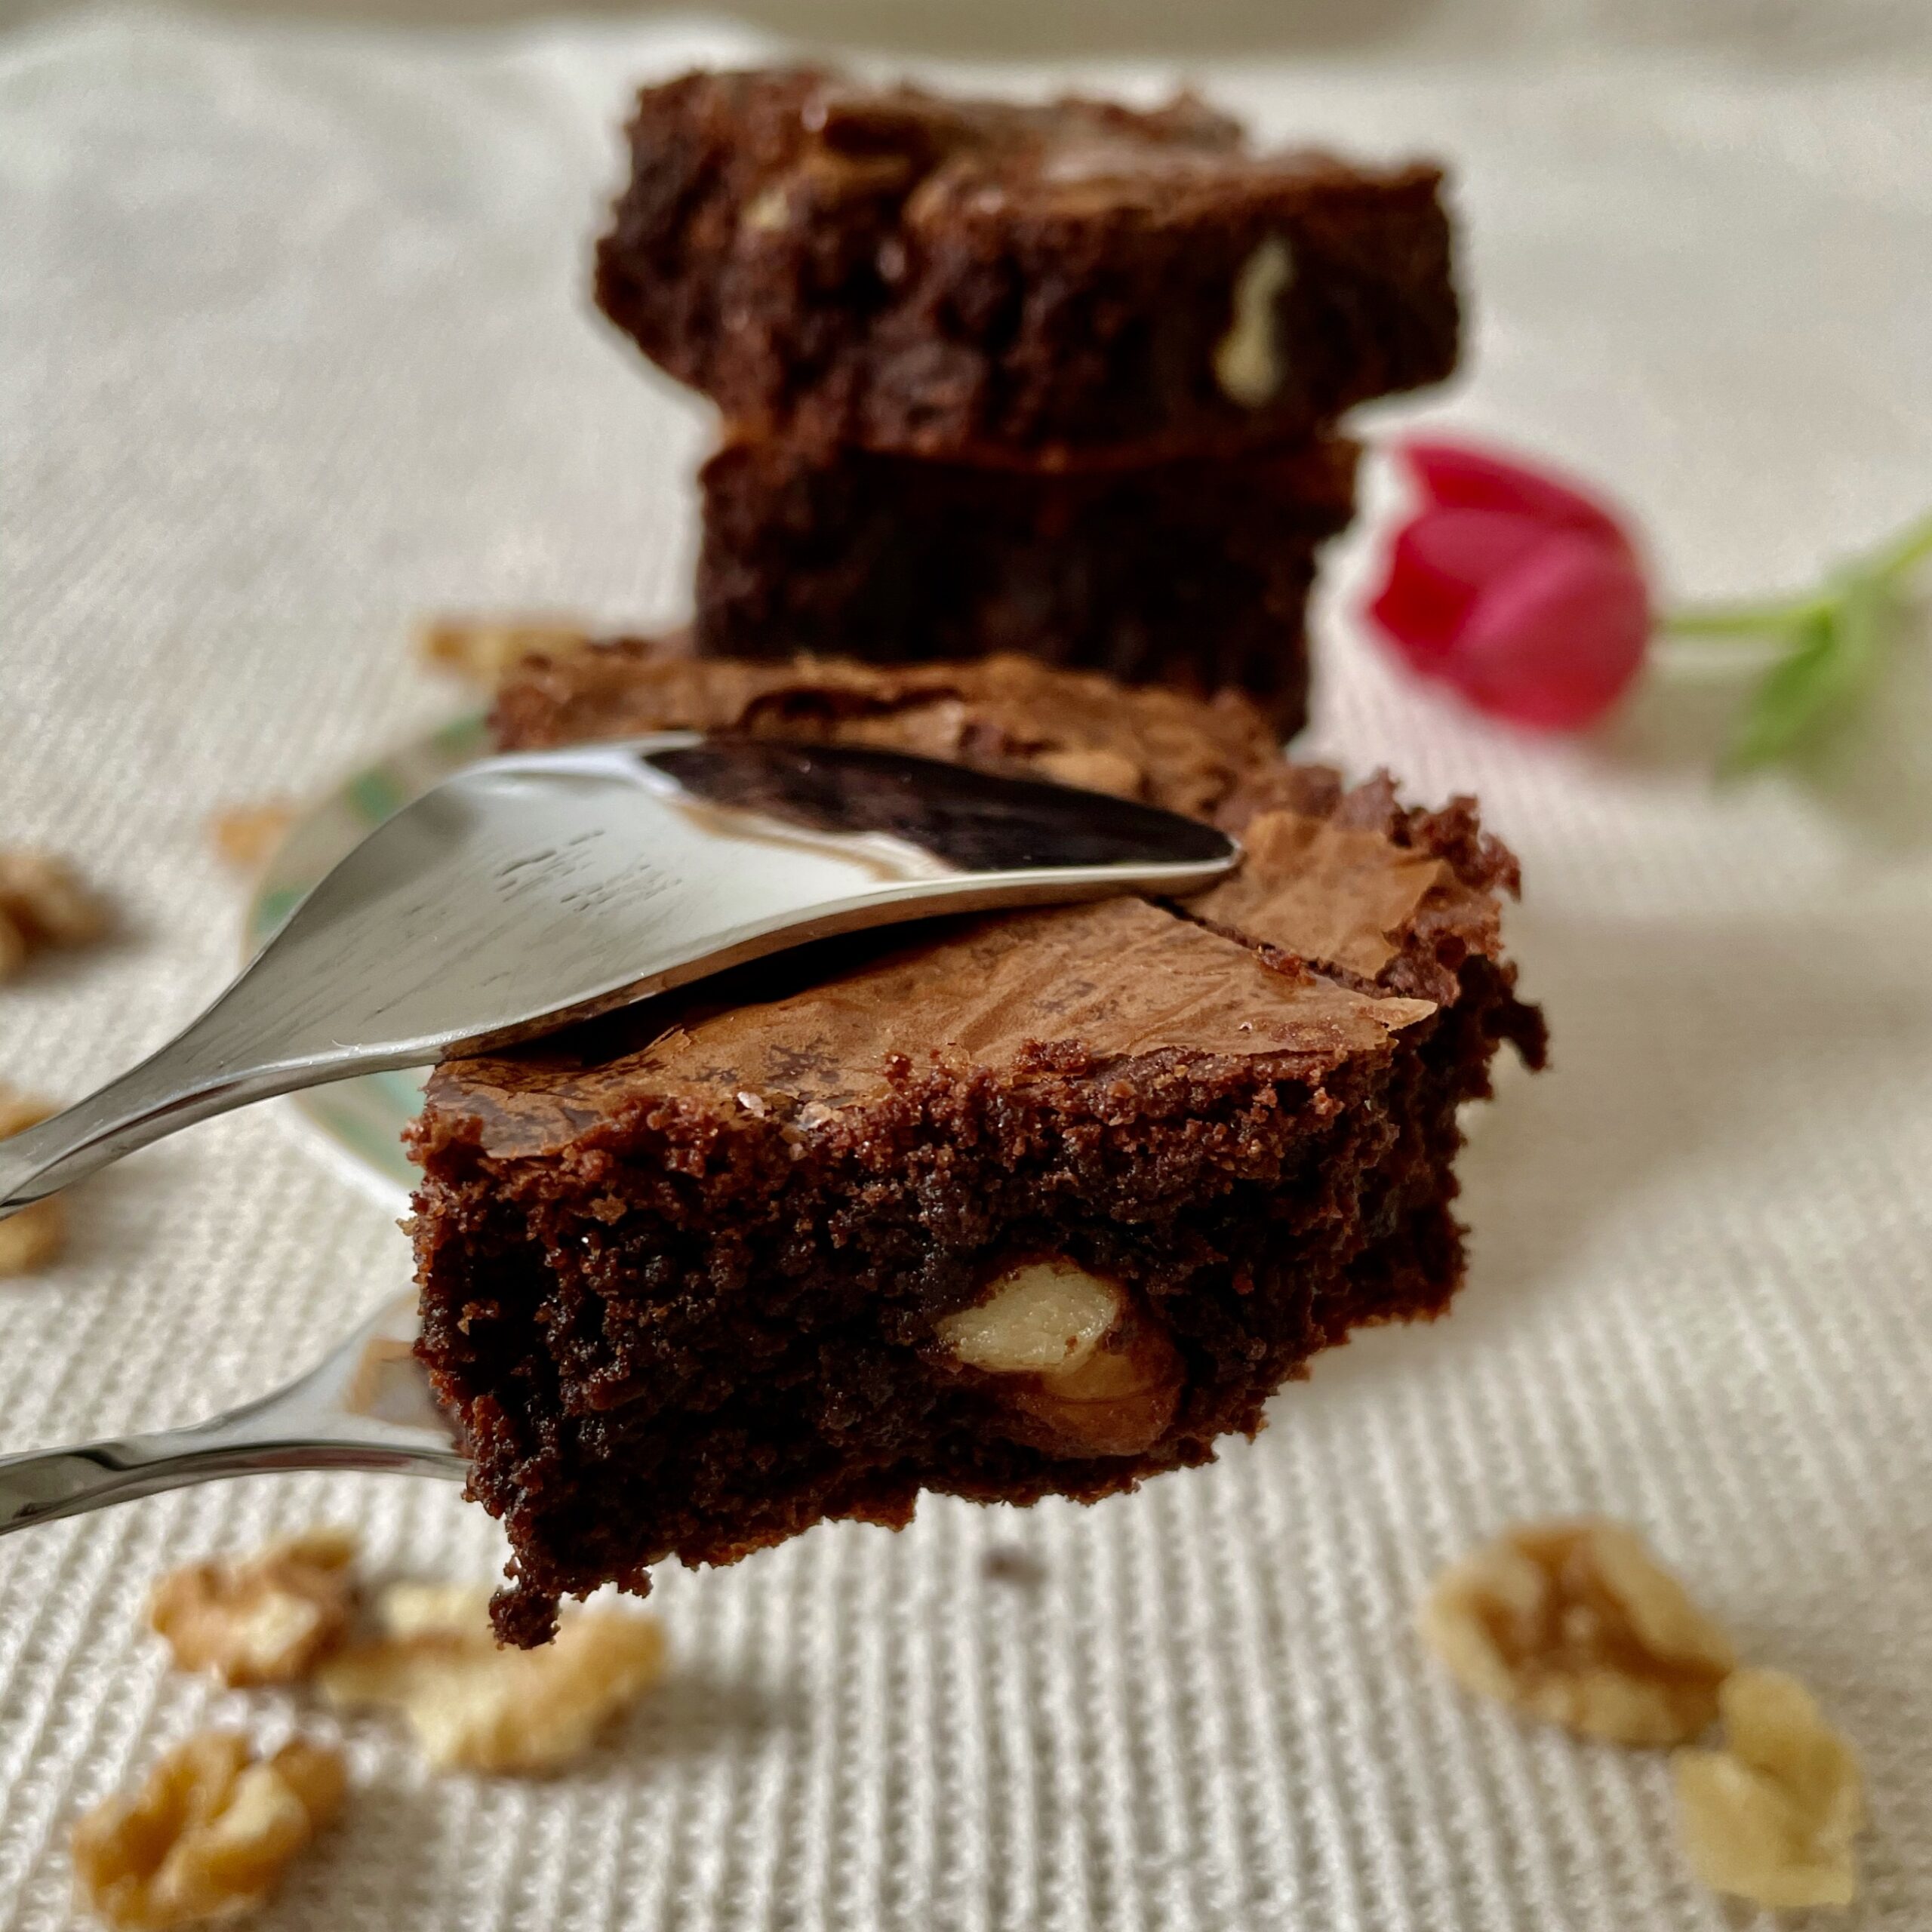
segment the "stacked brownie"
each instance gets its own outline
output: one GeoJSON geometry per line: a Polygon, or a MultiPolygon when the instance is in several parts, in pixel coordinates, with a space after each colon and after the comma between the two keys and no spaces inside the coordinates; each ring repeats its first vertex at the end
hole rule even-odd
{"type": "Polygon", "coordinates": [[[1355,452],[1334,425],[1357,401],[1443,377],[1455,361],[1458,318],[1435,170],[1364,173],[1320,155],[1254,155],[1235,125],[1184,97],[1151,113],[1075,99],[1041,109],[966,104],[784,72],[689,77],[643,93],[631,129],[634,172],[598,254],[599,300],[657,362],[715,401],[730,426],[702,479],[706,531],[691,638],[609,641],[525,662],[500,691],[494,728],[508,750],[680,729],[902,750],[1088,787],[1214,821],[1242,841],[1240,870],[1184,904],[1147,897],[950,920],[804,946],[535,1044],[438,1068],[413,1137],[422,1358],[469,1445],[472,1493],[505,1521],[515,1556],[497,1625],[515,1642],[541,1641],[561,1595],[647,1584],[657,1562],[724,1562],[833,1517],[903,1524],[923,1491],[1023,1503],[1053,1494],[1091,1500],[1208,1459],[1315,1355],[1366,1323],[1437,1314],[1460,1283],[1457,1120],[1504,1043],[1540,1063],[1541,1017],[1518,999],[1499,921],[1516,869],[1463,799],[1432,812],[1280,756],[1305,705],[1303,614],[1318,546],[1351,515],[1355,452]]]}
{"type": "Polygon", "coordinates": [[[881,663],[1013,652],[1201,693],[1244,691],[1281,733],[1302,723],[1306,688],[1304,617],[1318,549],[1352,514],[1355,451],[1334,425],[1352,405],[1445,377],[1456,359],[1459,318],[1436,169],[1360,170],[1318,153],[1254,154],[1237,125],[1186,95],[1151,112],[1075,98],[1039,107],[949,101],[911,88],[863,89],[815,70],[694,75],[642,92],[629,130],[633,171],[598,254],[598,301],[656,362],[716,402],[728,425],[724,446],[706,467],[695,633],[700,654],[781,660],[805,650],[881,663]]]}

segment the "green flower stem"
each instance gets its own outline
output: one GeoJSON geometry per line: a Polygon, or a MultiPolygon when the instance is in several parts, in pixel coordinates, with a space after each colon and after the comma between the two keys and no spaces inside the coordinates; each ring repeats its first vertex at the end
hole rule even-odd
{"type": "Polygon", "coordinates": [[[1932,514],[1928,514],[1870,558],[1835,574],[1827,589],[1764,603],[1690,607],[1662,614],[1657,623],[1660,632],[1666,635],[1710,639],[1788,638],[1838,609],[1848,584],[1855,582],[1893,588],[1919,563],[1932,556],[1932,514]]]}
{"type": "MultiPolygon", "coordinates": [[[[1721,769],[1727,775],[1737,775],[1786,758],[1871,688],[1890,645],[1907,574],[1932,555],[1932,515],[1927,515],[1879,549],[1829,573],[1821,586],[1810,592],[1764,603],[1689,608],[1665,614],[1657,622],[1660,635],[1720,643],[1722,651],[1695,654],[1705,669],[1716,659],[1737,666],[1730,647],[1740,640],[1771,658],[1740,713],[1721,769]]],[[[1672,654],[1677,669],[1691,669],[1681,654],[1672,654]]]]}
{"type": "Polygon", "coordinates": [[[1755,605],[1687,608],[1662,614],[1658,628],[1669,635],[1707,638],[1742,638],[1755,639],[1792,630],[1831,606],[1831,598],[1820,595],[1755,605]]]}

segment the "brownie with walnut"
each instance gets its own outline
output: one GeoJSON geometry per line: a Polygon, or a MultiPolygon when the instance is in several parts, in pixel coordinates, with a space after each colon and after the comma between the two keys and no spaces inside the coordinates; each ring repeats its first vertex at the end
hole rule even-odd
{"type": "Polygon", "coordinates": [[[413,1135],[423,1360],[470,1445],[472,1492],[506,1523],[514,1554],[498,1629],[517,1643],[543,1641],[561,1597],[612,1582],[641,1592],[657,1562],[727,1562],[832,1517],[903,1524],[922,1491],[1023,1503],[1053,1494],[1091,1501],[1211,1457],[1219,1438],[1256,1431],[1271,1395],[1361,1324],[1438,1315],[1461,1280],[1463,1239],[1453,1211],[1460,1106],[1489,1092],[1491,1061],[1504,1041],[1538,1065],[1544,1032],[1502,946],[1499,909],[1517,869],[1463,800],[1436,812],[1404,807],[1386,778],[1349,789],[1329,771],[1281,762],[1258,712],[1008,660],[896,670],[807,660],[788,666],[696,661],[633,641],[531,667],[503,694],[499,731],[515,747],[685,726],[903,745],[980,764],[1055,772],[1220,820],[1246,844],[1240,873],[1183,905],[1132,898],[901,929],[786,954],[537,1044],[440,1067],[413,1135]]]}
{"type": "Polygon", "coordinates": [[[1366,169],[1317,152],[1255,152],[1238,125],[1185,94],[1151,112],[1076,97],[1037,106],[946,99],[910,87],[868,88],[818,69],[694,73],[641,92],[629,130],[632,171],[597,253],[596,294],[603,310],[666,371],[711,397],[742,432],[938,457],[1053,465],[1143,460],[1309,438],[1355,403],[1443,380],[1456,365],[1460,321],[1440,170],[1426,164],[1366,169]]]}
{"type": "Polygon", "coordinates": [[[697,575],[695,636],[706,654],[770,658],[832,651],[871,662],[962,659],[1011,651],[1140,683],[1166,683],[1202,694],[1232,688],[1255,699],[1284,737],[1305,722],[1308,679],[1305,614],[1321,545],[1346,527],[1353,511],[1355,447],[1334,438],[1217,459],[1068,472],[1023,472],[766,439],[730,443],[700,472],[704,532],[697,575]]]}

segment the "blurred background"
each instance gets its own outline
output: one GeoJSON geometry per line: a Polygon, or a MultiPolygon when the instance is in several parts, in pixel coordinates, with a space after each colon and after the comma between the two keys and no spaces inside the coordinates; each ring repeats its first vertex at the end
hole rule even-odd
{"type": "MultiPolygon", "coordinates": [[[[548,14],[629,19],[706,17],[732,20],[805,42],[900,47],[967,58],[1146,53],[1208,57],[1241,52],[1389,47],[1420,56],[1492,49],[1527,53],[1599,44],[1663,45],[1774,61],[1835,60],[1887,54],[1924,55],[1932,47],[1932,7],[1924,0],[735,0],[714,8],[654,7],[627,0],[581,0],[548,7],[535,0],[212,0],[192,10],[253,17],[373,21],[434,25],[511,22],[548,14]]],[[[94,0],[0,0],[0,25],[88,9],[94,0]]]]}

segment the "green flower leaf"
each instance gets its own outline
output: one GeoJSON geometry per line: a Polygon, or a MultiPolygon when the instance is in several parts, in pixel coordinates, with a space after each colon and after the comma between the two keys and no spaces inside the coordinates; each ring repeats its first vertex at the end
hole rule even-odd
{"type": "Polygon", "coordinates": [[[1807,622],[1796,645],[1761,681],[1740,718],[1724,761],[1724,769],[1733,775],[1759,768],[1784,756],[1801,736],[1817,711],[1829,700],[1835,680],[1836,628],[1830,615],[1823,614],[1807,622]]]}
{"type": "Polygon", "coordinates": [[[1724,764],[1734,775],[1783,758],[1838,714],[1872,682],[1882,663],[1890,629],[1892,597],[1889,574],[1856,571],[1845,574],[1832,595],[1795,628],[1792,648],[1761,681],[1740,719],[1724,764]]]}
{"type": "Polygon", "coordinates": [[[1789,756],[1872,686],[1891,645],[1907,579],[1932,555],[1932,516],[1925,516],[1878,550],[1837,571],[1814,589],[1759,603],[1696,605],[1664,614],[1657,624],[1663,634],[1724,645],[1735,641],[1778,654],[1740,716],[1723,764],[1725,774],[1755,770],[1789,756]]]}
{"type": "Polygon", "coordinates": [[[1660,626],[1666,633],[1706,641],[1738,640],[1778,654],[1740,716],[1722,768],[1730,775],[1755,769],[1787,756],[1870,688],[1880,672],[1894,632],[1907,579],[1932,553],[1932,515],[1906,529],[1882,549],[1835,572],[1816,590],[1762,602],[1689,608],[1666,614],[1660,626]]]}
{"type": "Polygon", "coordinates": [[[1900,534],[1878,558],[1874,566],[1874,574],[1884,583],[1894,585],[1932,554],[1932,515],[1929,515],[1900,534]]]}

